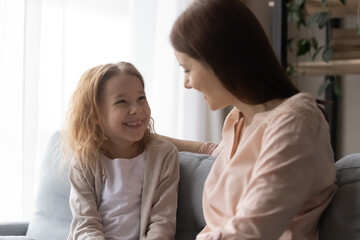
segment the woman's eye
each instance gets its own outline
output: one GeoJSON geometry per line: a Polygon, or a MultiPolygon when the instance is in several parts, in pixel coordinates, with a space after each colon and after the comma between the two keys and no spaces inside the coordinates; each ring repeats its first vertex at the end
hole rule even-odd
{"type": "Polygon", "coordinates": [[[184,73],[189,73],[191,71],[189,70],[184,70],[184,73]]]}

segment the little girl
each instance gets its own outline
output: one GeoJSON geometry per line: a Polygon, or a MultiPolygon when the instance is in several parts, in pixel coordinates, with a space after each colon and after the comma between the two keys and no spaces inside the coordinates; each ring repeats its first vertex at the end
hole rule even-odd
{"type": "Polygon", "coordinates": [[[126,240],[141,239],[174,239],[177,203],[177,192],[179,177],[178,153],[175,147],[169,142],[155,138],[152,132],[151,112],[145,94],[143,77],[131,63],[121,62],[117,64],[107,64],[94,67],[83,74],[73,95],[63,133],[64,142],[69,146],[71,156],[69,177],[71,182],[70,205],[73,216],[68,239],[122,239],[126,240]]]}

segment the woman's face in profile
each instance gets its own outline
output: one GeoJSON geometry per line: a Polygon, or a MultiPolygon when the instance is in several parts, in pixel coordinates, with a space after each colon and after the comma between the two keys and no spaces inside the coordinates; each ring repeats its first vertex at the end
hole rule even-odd
{"type": "Polygon", "coordinates": [[[216,110],[221,109],[229,105],[233,104],[233,96],[223,85],[218,77],[217,77],[212,68],[197,60],[190,57],[184,53],[179,52],[174,50],[175,55],[179,64],[183,67],[185,75],[184,80],[184,87],[188,89],[194,88],[203,94],[211,110],[216,110]]]}

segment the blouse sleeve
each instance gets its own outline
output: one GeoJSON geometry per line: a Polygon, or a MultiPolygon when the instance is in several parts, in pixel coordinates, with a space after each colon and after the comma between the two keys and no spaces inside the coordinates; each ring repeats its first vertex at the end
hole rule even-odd
{"type": "Polygon", "coordinates": [[[222,141],[218,144],[216,144],[208,142],[203,143],[200,147],[198,151],[198,153],[203,154],[207,154],[212,156],[217,157],[223,149],[223,145],[222,141]]]}
{"type": "Polygon", "coordinates": [[[261,150],[248,185],[240,201],[236,207],[236,215],[223,227],[219,227],[211,232],[203,234],[198,239],[244,240],[251,239],[261,239],[274,240],[279,238],[289,225],[306,200],[312,192],[312,184],[317,173],[313,166],[314,157],[312,157],[312,151],[317,151],[312,145],[318,138],[318,130],[320,127],[320,122],[310,122],[303,117],[285,114],[276,117],[269,122],[264,131],[261,150]]]}
{"type": "Polygon", "coordinates": [[[86,177],[84,171],[78,165],[73,164],[70,169],[69,177],[71,185],[70,196],[70,206],[73,216],[73,218],[70,229],[70,234],[68,239],[75,239],[79,240],[84,239],[89,239],[104,240],[102,221],[101,215],[97,209],[95,190],[91,180],[86,177]]]}

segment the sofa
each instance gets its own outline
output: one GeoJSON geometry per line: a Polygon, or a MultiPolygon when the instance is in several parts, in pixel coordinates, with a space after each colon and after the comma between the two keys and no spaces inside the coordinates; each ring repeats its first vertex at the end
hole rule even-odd
{"type": "MultiPolygon", "coordinates": [[[[9,239],[62,240],[66,239],[72,217],[68,201],[70,190],[70,186],[67,176],[67,167],[59,168],[59,159],[61,159],[61,151],[59,151],[60,135],[57,131],[50,140],[41,164],[41,168],[35,200],[35,210],[29,222],[4,223],[0,223],[0,240],[9,239]]],[[[338,183],[339,187],[332,201],[324,213],[320,223],[320,240],[351,240],[360,239],[360,153],[350,155],[336,162],[338,183]]],[[[203,185],[215,159],[208,155],[185,152],[179,152],[180,170],[179,197],[178,202],[176,240],[186,240],[195,239],[196,234],[205,226],[205,223],[202,211],[202,195],[203,185]]]]}

